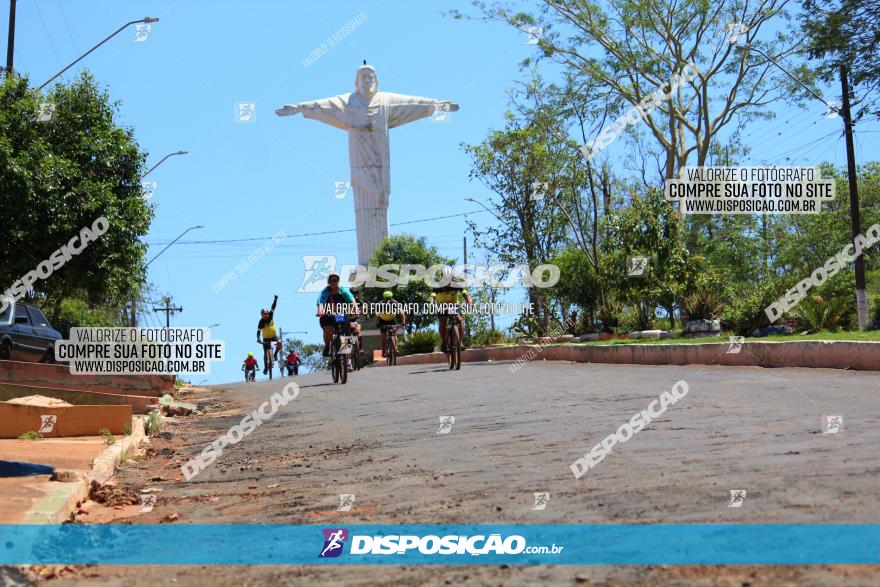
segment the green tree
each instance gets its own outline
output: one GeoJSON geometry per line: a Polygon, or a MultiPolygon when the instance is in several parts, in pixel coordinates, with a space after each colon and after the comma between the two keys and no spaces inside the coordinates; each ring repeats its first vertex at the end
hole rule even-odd
{"type": "MultiPolygon", "coordinates": [[[[558,213],[557,206],[569,202],[576,192],[570,185],[571,169],[577,156],[568,146],[553,137],[553,121],[538,111],[533,119],[518,120],[510,113],[504,130],[491,132],[486,140],[477,146],[465,145],[464,149],[472,158],[471,178],[478,179],[499,198],[490,204],[495,207],[499,222],[483,228],[469,221],[469,227],[475,237],[475,244],[484,248],[503,264],[527,264],[530,271],[547,262],[565,245],[567,224],[564,216],[558,213]]],[[[550,329],[551,318],[550,293],[547,288],[527,287],[528,301],[534,305],[536,334],[545,335],[550,329]]]]}
{"type": "Polygon", "coordinates": [[[746,0],[686,0],[672,3],[667,0],[543,0],[533,13],[522,11],[520,2],[496,3],[475,2],[485,19],[504,22],[518,29],[538,25],[544,29],[540,39],[541,58],[560,64],[586,99],[602,106],[597,116],[587,116],[586,138],[592,140],[616,118],[659,90],[666,90],[674,75],[680,75],[692,63],[700,70],[696,78],[681,85],[647,111],[633,131],[646,130],[659,155],[656,167],[663,178],[674,178],[682,167],[707,164],[711,147],[723,137],[735,143],[738,132],[747,122],[772,116],[766,105],[787,96],[788,80],[770,61],[749,48],[757,48],[778,60],[800,51],[800,36],[791,33],[786,7],[790,0],[766,0],[757,4],[746,0]],[[727,42],[730,26],[743,25],[741,39],[736,43],[727,42]]]}
{"type": "Polygon", "coordinates": [[[100,217],[108,219],[109,230],[44,280],[37,280],[33,287],[34,297],[44,300],[43,305],[53,319],[60,317],[63,299],[79,297],[92,306],[121,307],[143,279],[145,247],[139,238],[148,232],[152,211],[141,196],[140,178],[143,174],[146,154],[139,149],[132,129],[119,126],[115,120],[119,107],[88,73],[84,73],[68,85],[55,85],[44,97],[29,87],[26,77],[6,76],[0,86],[0,193],[5,233],[0,242],[0,282],[3,290],[30,271],[100,217]],[[39,121],[41,103],[55,104],[50,120],[39,121]]]}
{"type": "Polygon", "coordinates": [[[807,38],[810,57],[820,60],[818,71],[822,79],[839,87],[839,78],[841,70],[845,71],[855,95],[852,106],[855,121],[867,114],[880,119],[880,102],[877,91],[880,83],[880,5],[875,0],[803,0],[804,12],[802,16],[803,28],[807,38]]]}
{"type": "Polygon", "coordinates": [[[297,338],[287,338],[284,345],[285,355],[292,350],[301,358],[301,368],[308,373],[316,373],[329,370],[329,363],[327,359],[322,356],[323,344],[306,344],[301,340],[297,338]]]}
{"type": "MultiPolygon", "coordinates": [[[[440,255],[436,247],[428,245],[426,238],[409,235],[393,235],[383,240],[374,252],[370,260],[370,265],[379,266],[386,264],[403,264],[421,265],[428,268],[434,265],[453,265],[455,261],[440,255]]],[[[362,301],[376,303],[382,301],[382,293],[389,289],[393,291],[395,299],[402,304],[424,304],[430,302],[431,287],[422,280],[411,279],[406,285],[398,285],[394,288],[378,287],[363,287],[362,301]]],[[[435,321],[434,315],[407,316],[407,332],[424,329],[435,321]]]]}
{"type": "Polygon", "coordinates": [[[669,202],[663,199],[662,195],[654,190],[641,197],[634,194],[629,207],[614,212],[608,219],[608,233],[602,279],[611,286],[617,299],[637,314],[637,326],[644,329],[652,326],[657,306],[666,309],[671,325],[677,301],[692,289],[696,278],[695,264],[681,240],[681,221],[669,202]],[[647,258],[647,263],[641,276],[630,276],[630,261],[634,256],[647,258]]]}

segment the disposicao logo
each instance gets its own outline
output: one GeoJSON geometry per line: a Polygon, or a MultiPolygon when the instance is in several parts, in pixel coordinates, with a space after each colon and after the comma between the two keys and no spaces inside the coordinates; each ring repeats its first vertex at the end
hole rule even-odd
{"type": "Polygon", "coordinates": [[[329,558],[338,557],[342,554],[345,541],[348,539],[349,534],[348,530],[340,528],[322,529],[324,539],[322,551],[319,554],[319,558],[329,558]]]}

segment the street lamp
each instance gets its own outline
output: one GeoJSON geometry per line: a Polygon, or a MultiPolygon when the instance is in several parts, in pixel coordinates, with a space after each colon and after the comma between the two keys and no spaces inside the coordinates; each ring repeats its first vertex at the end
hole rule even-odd
{"type": "Polygon", "coordinates": [[[172,241],[148,262],[145,267],[147,267],[169,248],[187,233],[194,229],[198,229],[205,228],[201,225],[197,225],[189,228],[184,231],[176,238],[172,241]]]}
{"type": "Polygon", "coordinates": [[[129,26],[133,24],[148,24],[158,22],[158,18],[145,17],[145,18],[128,22],[94,46],[88,51],[82,55],[40,86],[39,85],[38,91],[42,89],[91,53],[129,26]]]}
{"type": "Polygon", "coordinates": [[[145,178],[148,175],[159,166],[163,163],[169,158],[173,156],[184,155],[188,154],[188,151],[180,150],[181,151],[174,152],[167,155],[154,165],[143,175],[141,179],[145,178]]]}

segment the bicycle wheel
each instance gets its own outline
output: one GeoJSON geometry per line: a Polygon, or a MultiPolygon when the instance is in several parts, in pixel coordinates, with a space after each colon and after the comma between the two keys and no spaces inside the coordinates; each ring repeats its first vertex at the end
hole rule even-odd
{"type": "Polygon", "coordinates": [[[338,368],[340,373],[341,384],[346,384],[348,376],[348,366],[347,361],[345,355],[338,355],[337,359],[339,366],[338,368]]]}
{"type": "Polygon", "coordinates": [[[352,346],[352,353],[351,358],[352,362],[352,366],[355,371],[359,371],[362,366],[361,357],[360,342],[358,338],[355,338],[355,342],[352,346]]]}
{"type": "Polygon", "coordinates": [[[397,354],[395,350],[396,335],[392,334],[389,334],[387,343],[388,347],[387,353],[389,366],[395,366],[396,364],[397,354]]]}
{"type": "Polygon", "coordinates": [[[338,383],[340,376],[338,368],[338,362],[337,357],[333,356],[330,360],[331,369],[333,381],[333,383],[338,383]]]}
{"type": "Polygon", "coordinates": [[[453,326],[447,336],[449,356],[449,363],[450,369],[459,370],[461,366],[460,343],[459,333],[457,327],[453,326]]]}

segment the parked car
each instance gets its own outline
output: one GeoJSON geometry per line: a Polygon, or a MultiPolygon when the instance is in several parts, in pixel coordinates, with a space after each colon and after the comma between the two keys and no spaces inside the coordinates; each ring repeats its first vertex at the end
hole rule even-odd
{"type": "Polygon", "coordinates": [[[46,362],[54,362],[54,347],[55,341],[62,339],[62,335],[50,325],[49,321],[39,308],[27,303],[15,302],[13,311],[11,304],[0,314],[0,360],[8,360],[46,362]]]}

